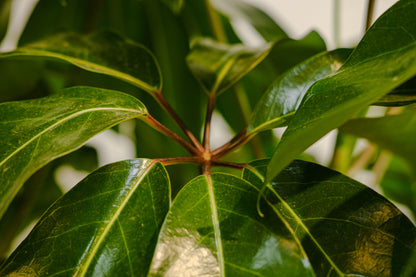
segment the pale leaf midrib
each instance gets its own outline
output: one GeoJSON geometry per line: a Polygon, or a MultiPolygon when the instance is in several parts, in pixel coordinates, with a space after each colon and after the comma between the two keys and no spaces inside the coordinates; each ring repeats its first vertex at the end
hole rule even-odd
{"type": "Polygon", "coordinates": [[[88,109],[74,113],[58,121],[44,129],[17,148],[10,154],[1,161],[0,162],[0,167],[4,165],[8,160],[38,138],[49,131],[53,129],[61,124],[74,118],[85,113],[90,112],[106,110],[112,110],[123,111],[141,114],[146,114],[137,110],[133,109],[117,108],[91,108],[93,109],[88,109]]]}
{"type": "Polygon", "coordinates": [[[132,75],[97,64],[98,63],[89,62],[85,60],[54,52],[48,51],[29,48],[28,49],[22,48],[15,51],[16,52],[7,53],[3,56],[38,56],[54,58],[66,61],[87,70],[92,71],[98,73],[109,75],[128,82],[142,89],[151,94],[153,94],[157,89],[147,83],[140,80],[132,76],[132,75]]]}
{"type": "Polygon", "coordinates": [[[207,182],[207,187],[209,194],[210,204],[212,212],[212,219],[214,230],[215,240],[217,248],[217,254],[219,265],[220,272],[220,276],[225,276],[225,267],[224,269],[225,263],[223,253],[223,248],[221,238],[222,240],[221,235],[219,223],[218,214],[213,187],[211,176],[206,176],[207,182]]]}
{"type": "Polygon", "coordinates": [[[156,163],[152,163],[144,170],[139,172],[140,176],[135,180],[133,185],[119,207],[117,208],[116,213],[112,216],[110,221],[106,225],[102,233],[98,236],[98,240],[96,241],[85,255],[86,259],[83,259],[78,266],[78,270],[73,275],[81,277],[85,276],[95,256],[102,244],[102,243],[107,236],[110,231],[115,223],[118,219],[121,213],[138,187],[149,172],[153,168],[156,163]]]}

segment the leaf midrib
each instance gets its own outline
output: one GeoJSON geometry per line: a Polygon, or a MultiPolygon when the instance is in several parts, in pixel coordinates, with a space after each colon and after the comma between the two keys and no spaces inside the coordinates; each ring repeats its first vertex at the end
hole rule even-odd
{"type": "Polygon", "coordinates": [[[4,165],[8,160],[38,138],[42,135],[63,123],[76,117],[85,113],[90,112],[106,110],[113,110],[131,112],[141,114],[146,114],[144,113],[134,109],[116,108],[91,108],[93,109],[88,109],[74,113],[70,115],[69,116],[57,121],[53,124],[49,126],[34,136],[17,148],[10,154],[0,162],[0,167],[4,165]]]}
{"type": "Polygon", "coordinates": [[[217,255],[219,264],[220,272],[220,276],[225,276],[225,271],[224,267],[225,263],[223,253],[223,249],[220,229],[218,215],[213,187],[211,176],[207,175],[209,176],[206,176],[207,182],[207,188],[208,190],[212,213],[212,221],[213,223],[215,240],[217,248],[217,255]]]}
{"type": "Polygon", "coordinates": [[[92,246],[86,254],[86,259],[83,259],[78,266],[78,270],[74,274],[74,276],[86,276],[87,271],[103,241],[112,228],[114,224],[118,219],[121,213],[138,187],[149,172],[153,168],[156,163],[152,161],[145,170],[139,172],[140,175],[134,183],[134,184],[124,199],[121,204],[117,209],[115,215],[114,213],[110,220],[107,224],[103,231],[98,237],[98,241],[92,244],[92,246]]]}
{"type": "Polygon", "coordinates": [[[5,57],[18,56],[40,56],[60,59],[81,67],[87,70],[98,73],[109,75],[128,82],[142,89],[151,94],[153,94],[157,89],[147,83],[140,80],[136,78],[129,74],[124,73],[120,71],[112,69],[108,67],[102,66],[96,63],[90,62],[85,60],[54,52],[41,50],[30,48],[21,48],[14,52],[3,54],[5,57]]]}

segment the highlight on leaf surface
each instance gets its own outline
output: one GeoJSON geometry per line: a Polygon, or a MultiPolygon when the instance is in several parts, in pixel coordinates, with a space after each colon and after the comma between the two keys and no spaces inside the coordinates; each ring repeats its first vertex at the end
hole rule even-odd
{"type": "Polygon", "coordinates": [[[187,62],[189,67],[196,78],[201,84],[207,93],[217,95],[223,92],[234,84],[265,58],[271,49],[272,44],[268,44],[258,49],[249,48],[241,44],[231,45],[220,43],[208,38],[200,38],[193,41],[190,52],[187,57],[187,62]]]}
{"type": "Polygon", "coordinates": [[[26,180],[37,170],[49,162],[81,147],[88,139],[102,131],[129,119],[147,116],[147,111],[144,105],[134,97],[120,92],[90,87],[75,87],[64,89],[59,93],[48,97],[31,100],[4,103],[0,104],[0,165],[0,218],[16,194],[26,180]]]}
{"type": "Polygon", "coordinates": [[[0,54],[0,58],[18,56],[27,56],[57,59],[68,62],[86,70],[111,76],[122,80],[132,84],[150,93],[161,90],[162,84],[162,80],[158,64],[152,53],[142,45],[110,32],[103,32],[85,35],[74,33],[62,33],[22,46],[11,52],[0,54]]]}

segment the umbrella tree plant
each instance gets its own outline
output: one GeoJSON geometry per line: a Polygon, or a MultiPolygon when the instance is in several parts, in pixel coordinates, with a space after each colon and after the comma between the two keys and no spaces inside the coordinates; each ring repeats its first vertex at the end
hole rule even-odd
{"type": "MultiPolygon", "coordinates": [[[[416,1],[400,0],[374,23],[354,49],[336,49],[328,52],[323,41],[315,31],[299,40],[293,40],[263,11],[242,1],[224,1],[231,9],[215,10],[209,1],[157,1],[153,0],[97,1],[40,1],[31,17],[17,50],[1,54],[1,67],[6,76],[1,77],[0,132],[0,196],[2,276],[412,276],[416,275],[416,230],[414,225],[394,204],[378,193],[344,174],[352,165],[354,135],[368,138],[403,159],[409,168],[415,167],[414,78],[416,70],[416,1]],[[63,163],[70,163],[80,168],[94,169],[96,162],[95,152],[83,146],[92,136],[128,120],[134,124],[138,158],[108,164],[96,169],[61,197],[52,176],[56,168],[63,163]],[[330,131],[340,128],[331,169],[301,157],[302,152],[330,131]],[[213,146],[210,137],[214,110],[220,112],[237,135],[221,146],[213,146]],[[264,40],[264,44],[256,48],[246,46],[232,28],[234,17],[244,18],[264,40]],[[9,256],[7,250],[17,232],[42,213],[32,231],[9,256]],[[366,118],[366,110],[372,105],[401,107],[394,115],[366,118]],[[271,129],[288,127],[278,142],[271,129]]],[[[416,199],[410,174],[407,179],[407,199],[416,199]]],[[[376,162],[384,156],[373,151],[376,162]]],[[[389,189],[403,187],[404,181],[389,189]]]]}

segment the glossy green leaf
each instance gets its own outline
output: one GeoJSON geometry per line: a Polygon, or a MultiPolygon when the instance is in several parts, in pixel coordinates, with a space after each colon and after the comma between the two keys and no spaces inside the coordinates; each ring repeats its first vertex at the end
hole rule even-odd
{"type": "Polygon", "coordinates": [[[276,276],[277,272],[280,276],[314,276],[308,261],[298,243],[291,235],[277,217],[271,213],[263,219],[258,216],[256,209],[256,200],[258,193],[258,189],[241,179],[230,175],[218,173],[210,176],[200,176],[194,179],[181,190],[175,199],[162,227],[150,270],[150,276],[276,276]]]}
{"type": "Polygon", "coordinates": [[[244,20],[250,24],[263,38],[266,42],[272,42],[276,40],[287,36],[284,30],[268,15],[260,9],[244,1],[236,0],[223,0],[216,3],[221,11],[228,16],[232,20],[244,20]]]}
{"type": "MultiPolygon", "coordinates": [[[[268,185],[265,195],[267,201],[301,243],[314,269],[317,276],[414,276],[416,272],[416,227],[394,205],[381,196],[362,184],[339,173],[313,163],[302,161],[295,161],[286,168],[268,185]]],[[[254,184],[262,185],[264,179],[258,176],[265,176],[268,161],[262,160],[252,164],[259,173],[254,173],[248,170],[244,170],[244,178],[254,184]]]]}
{"type": "Polygon", "coordinates": [[[194,41],[192,47],[191,51],[187,57],[187,63],[195,77],[200,81],[207,93],[212,94],[219,94],[231,86],[263,60],[271,49],[271,44],[268,44],[258,49],[251,49],[241,44],[231,45],[223,44],[207,38],[202,38],[194,41]]]}
{"type": "Polygon", "coordinates": [[[56,158],[64,155],[80,147],[90,138],[96,134],[121,122],[130,119],[147,115],[147,110],[140,101],[133,97],[119,92],[87,87],[74,87],[62,91],[63,93],[44,98],[17,102],[11,102],[0,104],[0,137],[2,142],[0,146],[0,203],[0,216],[2,215],[26,179],[44,165],[56,158]]]}
{"type": "Polygon", "coordinates": [[[184,0],[162,0],[162,2],[163,2],[170,7],[171,10],[175,13],[179,13],[184,3],[184,0]]]}
{"type": "Polygon", "coordinates": [[[169,181],[166,171],[161,165],[148,160],[132,160],[119,162],[105,166],[92,173],[50,207],[29,235],[10,257],[2,267],[0,271],[0,275],[5,276],[66,276],[146,276],[156,242],[158,232],[169,206],[169,181]]]}
{"type": "Polygon", "coordinates": [[[72,33],[65,33],[56,35],[18,48],[14,51],[6,53],[0,55],[0,57],[27,56],[59,59],[73,64],[86,70],[111,76],[122,80],[132,84],[150,93],[161,89],[161,78],[158,66],[154,57],[144,46],[109,32],[88,35],[83,35],[72,33]]]}
{"type": "Polygon", "coordinates": [[[415,142],[416,134],[416,105],[410,105],[403,112],[397,115],[393,115],[376,118],[364,118],[354,119],[349,121],[341,127],[343,131],[353,134],[357,136],[366,138],[382,147],[391,151],[401,156],[411,163],[416,169],[416,146],[415,142]]]}
{"type": "Polygon", "coordinates": [[[342,65],[350,53],[349,49],[339,49],[330,52],[326,52],[317,55],[296,66],[278,78],[268,89],[257,104],[253,112],[248,129],[249,132],[257,132],[269,129],[285,126],[296,111],[309,87],[316,81],[326,77],[336,72],[342,65]]]}
{"type": "Polygon", "coordinates": [[[271,160],[266,181],[270,181],[299,154],[305,150],[312,144],[331,130],[341,125],[358,112],[412,77],[416,74],[416,40],[402,40],[400,36],[394,38],[402,44],[393,43],[391,48],[386,47],[386,52],[379,52],[375,55],[367,50],[366,45],[371,45],[377,48],[379,44],[383,44],[386,37],[391,36],[395,29],[405,30],[416,37],[416,28],[411,27],[416,23],[416,2],[401,0],[390,9],[372,26],[351,56],[337,74],[318,81],[311,86],[285,132],[271,160]],[[372,36],[373,32],[377,32],[377,36],[372,36]]]}

